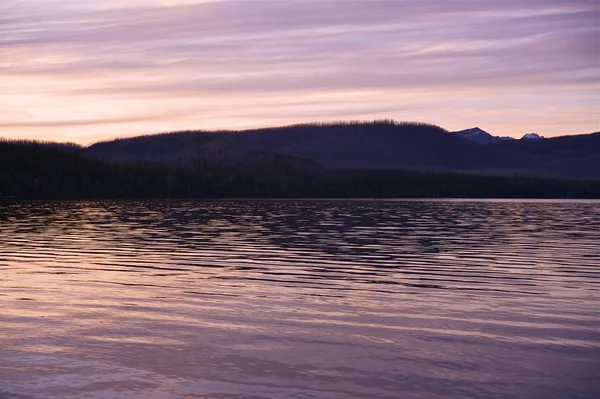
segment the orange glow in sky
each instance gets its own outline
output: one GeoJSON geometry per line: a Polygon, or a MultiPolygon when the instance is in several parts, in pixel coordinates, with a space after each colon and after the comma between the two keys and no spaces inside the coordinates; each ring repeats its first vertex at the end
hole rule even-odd
{"type": "Polygon", "coordinates": [[[103,139],[186,129],[238,129],[304,122],[387,118],[434,123],[452,131],[478,126],[494,135],[519,137],[533,131],[548,137],[600,131],[600,2],[571,0],[505,1],[313,1],[135,0],[129,1],[77,0],[2,0],[0,10],[0,137],[91,143],[103,139]]]}

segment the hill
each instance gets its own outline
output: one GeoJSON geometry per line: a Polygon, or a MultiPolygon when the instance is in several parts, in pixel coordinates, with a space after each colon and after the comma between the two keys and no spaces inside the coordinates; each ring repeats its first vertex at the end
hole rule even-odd
{"type": "Polygon", "coordinates": [[[135,162],[139,161],[193,163],[198,159],[233,165],[252,163],[251,153],[278,154],[313,162],[327,169],[386,169],[509,175],[515,174],[548,177],[600,179],[600,136],[596,134],[533,140],[494,140],[491,144],[486,135],[480,135],[486,142],[479,143],[433,125],[413,123],[398,123],[391,120],[359,123],[307,124],[240,131],[187,131],[115,140],[95,144],[80,151],[87,157],[114,162],[135,162]],[[564,145],[568,145],[568,150],[559,150],[564,145]]]}

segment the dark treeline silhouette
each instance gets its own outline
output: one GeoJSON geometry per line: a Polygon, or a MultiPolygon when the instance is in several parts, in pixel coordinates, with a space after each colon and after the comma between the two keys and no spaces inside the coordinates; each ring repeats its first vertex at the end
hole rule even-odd
{"type": "Polygon", "coordinates": [[[0,137],[0,144],[10,144],[26,146],[34,146],[48,148],[52,148],[59,149],[72,152],[79,152],[83,151],[84,147],[78,144],[69,142],[59,142],[39,140],[27,139],[8,139],[0,137]]]}
{"type": "MultiPolygon", "coordinates": [[[[186,139],[200,135],[211,134],[215,137],[221,134],[235,133],[239,134],[255,132],[268,132],[272,133],[293,131],[299,129],[303,130],[310,129],[363,126],[369,126],[373,127],[380,126],[390,126],[415,128],[428,128],[439,129],[447,133],[447,131],[435,125],[421,122],[401,122],[390,119],[379,119],[381,120],[363,121],[358,120],[350,121],[312,122],[294,124],[283,126],[264,128],[240,130],[223,129],[217,130],[195,130],[191,129],[150,134],[144,134],[127,138],[121,138],[100,140],[93,145],[96,145],[120,142],[142,143],[148,140],[152,140],[171,139],[175,137],[186,139]]],[[[37,141],[22,140],[25,142],[35,142],[37,141]]]]}
{"type": "Polygon", "coordinates": [[[343,170],[325,169],[311,161],[279,154],[255,151],[238,163],[223,163],[200,157],[185,161],[113,163],[88,158],[74,151],[68,146],[64,148],[52,144],[0,141],[0,197],[20,199],[59,199],[229,197],[303,197],[376,198],[451,197],[508,198],[600,198],[600,181],[547,179],[534,177],[494,176],[375,169],[343,170]]]}

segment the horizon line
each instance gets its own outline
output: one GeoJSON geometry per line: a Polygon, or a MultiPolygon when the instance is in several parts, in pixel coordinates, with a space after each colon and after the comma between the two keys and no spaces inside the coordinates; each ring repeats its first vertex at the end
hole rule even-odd
{"type": "MultiPolygon", "coordinates": [[[[84,148],[90,147],[96,144],[125,140],[131,140],[148,137],[189,133],[206,133],[210,134],[241,133],[264,130],[275,130],[305,127],[323,127],[346,126],[371,125],[379,125],[427,127],[438,129],[448,134],[451,134],[473,129],[479,129],[489,134],[494,137],[508,137],[515,140],[520,140],[525,135],[533,133],[538,134],[534,132],[523,133],[520,137],[508,136],[495,136],[477,126],[464,129],[451,131],[433,123],[414,121],[400,121],[390,118],[381,118],[383,119],[361,120],[337,120],[325,121],[303,122],[252,128],[232,129],[228,128],[212,129],[187,129],[138,134],[130,136],[120,136],[109,138],[87,143],[80,143],[73,141],[59,141],[30,138],[13,138],[4,136],[0,136],[0,143],[15,143],[30,144],[51,145],[55,144],[73,146],[84,148]]],[[[552,139],[556,138],[594,134],[600,133],[600,130],[587,133],[569,134],[547,137],[540,135],[543,139],[552,139]]]]}

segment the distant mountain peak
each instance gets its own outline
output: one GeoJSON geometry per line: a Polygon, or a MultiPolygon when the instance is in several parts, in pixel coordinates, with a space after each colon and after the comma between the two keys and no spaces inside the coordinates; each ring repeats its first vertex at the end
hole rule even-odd
{"type": "Polygon", "coordinates": [[[493,136],[479,127],[475,127],[469,129],[453,132],[452,133],[462,138],[473,142],[479,144],[492,144],[500,141],[509,140],[513,139],[510,137],[501,137],[493,136]]]}
{"type": "Polygon", "coordinates": [[[464,136],[469,135],[491,135],[487,132],[478,127],[473,127],[475,128],[467,129],[462,131],[456,132],[454,133],[459,133],[464,136]]]}
{"type": "Polygon", "coordinates": [[[525,133],[527,134],[523,135],[521,139],[529,140],[530,139],[536,140],[540,139],[544,139],[544,137],[536,133],[525,133]]]}

